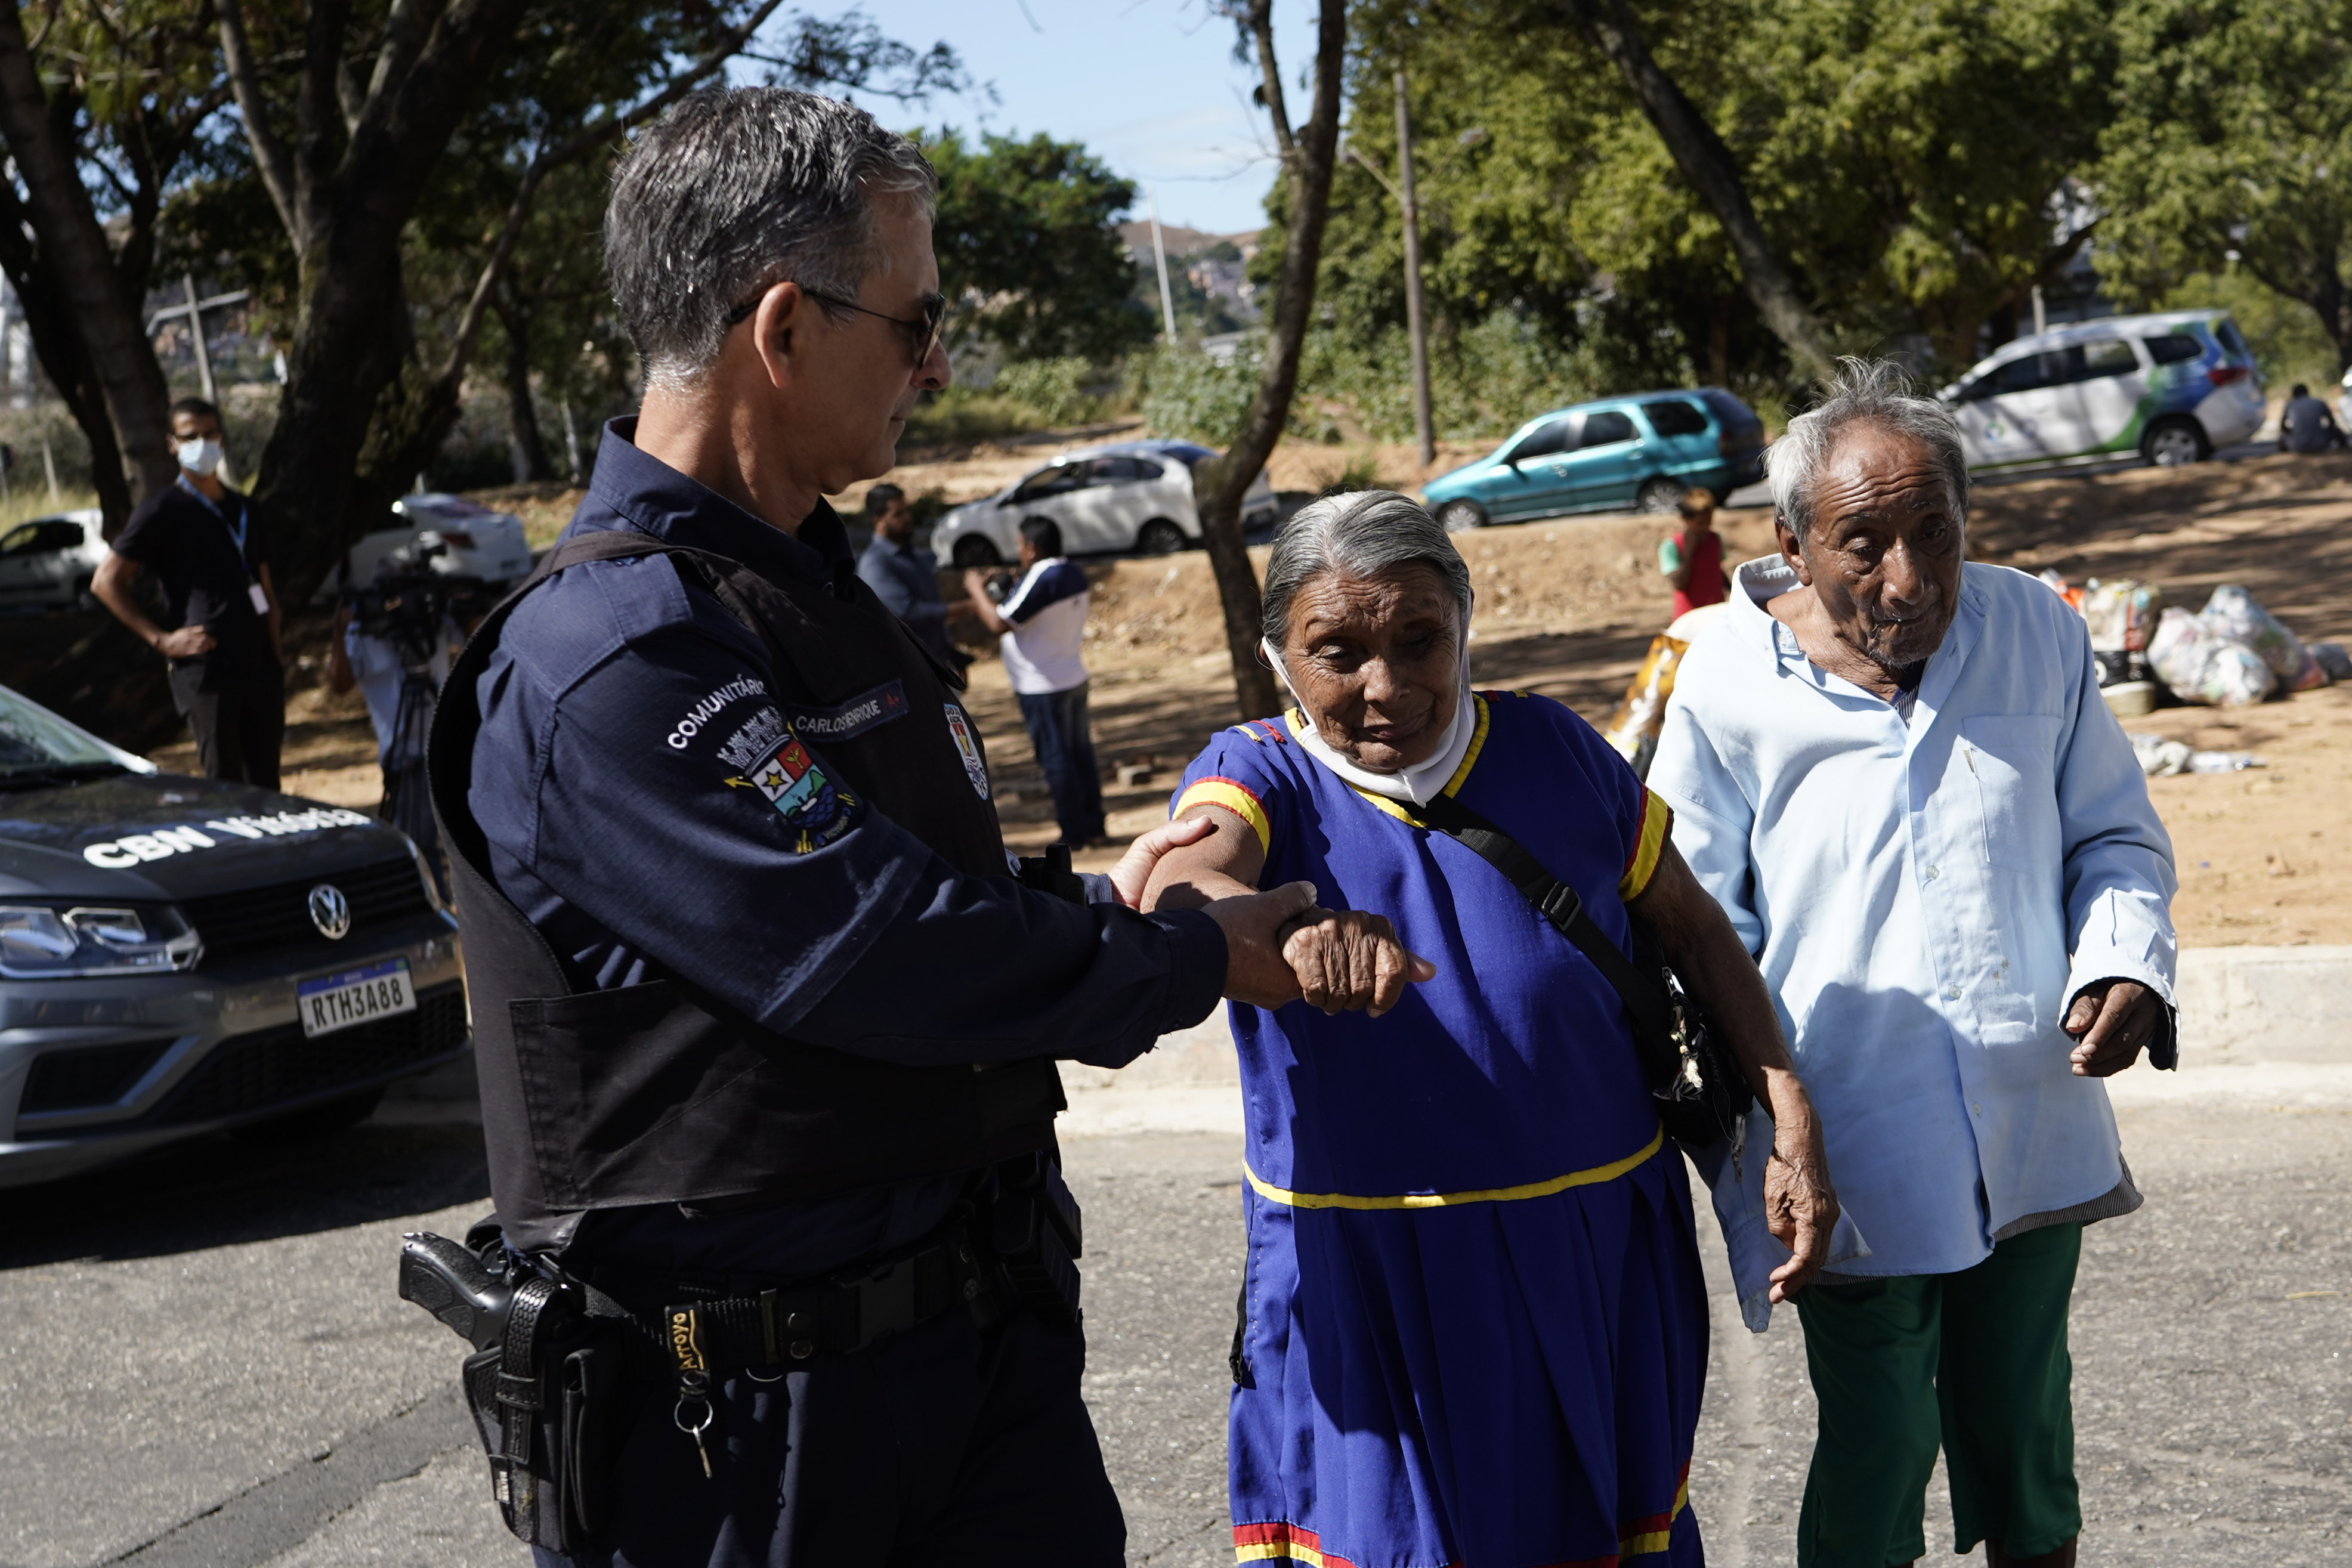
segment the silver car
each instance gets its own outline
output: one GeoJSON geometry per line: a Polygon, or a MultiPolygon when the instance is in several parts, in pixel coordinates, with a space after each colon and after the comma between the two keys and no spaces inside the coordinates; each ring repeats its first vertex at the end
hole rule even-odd
{"type": "Polygon", "coordinates": [[[110,551],[101,533],[102,512],[93,507],[36,517],[0,532],[0,609],[23,610],[95,608],[89,591],[93,576],[110,551]]]}
{"type": "Polygon", "coordinates": [[[0,687],[0,1186],[53,1178],[211,1131],[263,1124],[320,1132],[364,1118],[391,1081],[461,1056],[470,1038],[457,932],[407,837],[360,813],[250,787],[165,774],[0,687]]]}
{"type": "MultiPolygon", "coordinates": [[[[1067,554],[1131,551],[1151,554],[1172,553],[1200,542],[1202,530],[1192,471],[1216,453],[1187,442],[1150,440],[1087,448],[1063,454],[994,496],[953,508],[939,517],[930,546],[938,555],[961,568],[993,566],[1017,558],[1019,524],[1034,516],[1056,522],[1067,554]]],[[[1244,497],[1244,527],[1255,528],[1276,520],[1276,495],[1262,470],[1244,497]]]]}

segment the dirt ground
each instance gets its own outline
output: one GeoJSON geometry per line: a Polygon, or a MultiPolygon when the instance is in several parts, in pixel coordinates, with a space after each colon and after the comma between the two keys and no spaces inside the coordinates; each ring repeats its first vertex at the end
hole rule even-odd
{"type": "MultiPolygon", "coordinates": [[[[2177,471],[2147,469],[1986,486],[1974,497],[1972,558],[2069,578],[2140,576],[2192,610],[2221,582],[2241,583],[2304,637],[2352,642],[2352,458],[2271,456],[2177,471]]],[[[2323,689],[2237,712],[2175,706],[2126,725],[2207,749],[2254,752],[2268,765],[2245,772],[2151,779],[2151,793],[2173,836],[2183,885],[2174,911],[2184,946],[2352,943],[2352,687],[2323,689]]],[[[1462,536],[1479,598],[1473,631],[1475,680],[1553,695],[1603,724],[1669,610],[1669,596],[1654,566],[1660,519],[1606,517],[1558,519],[1462,536]]],[[[1170,786],[1212,730],[1237,717],[1208,561],[1194,554],[1089,563],[1095,600],[1087,634],[1095,740],[1104,768],[1143,762],[1154,770],[1146,784],[1106,787],[1112,832],[1122,840],[1162,819],[1170,786]]],[[[371,739],[357,695],[337,699],[300,672],[289,710],[287,788],[299,795],[364,808],[380,793],[371,739]]],[[[1001,665],[982,643],[970,700],[989,743],[1008,841],[1031,852],[1054,839],[1051,805],[1001,665]]],[[[1316,488],[1364,455],[1392,484],[1413,478],[1412,454],[1307,447],[1277,455],[1280,488],[1316,488]]],[[[952,495],[986,493],[1035,453],[906,467],[894,479],[930,478],[952,495]]],[[[1743,559],[1769,549],[1769,514],[1746,508],[1723,514],[1727,559],[1743,559]]],[[[532,495],[499,494],[551,538],[575,498],[552,486],[532,495]]],[[[183,742],[152,753],[165,767],[193,767],[193,748],[183,742]]],[[[298,638],[301,659],[319,658],[322,638],[298,638]]],[[[1083,854],[1081,865],[1107,866],[1110,851],[1083,854]]]]}

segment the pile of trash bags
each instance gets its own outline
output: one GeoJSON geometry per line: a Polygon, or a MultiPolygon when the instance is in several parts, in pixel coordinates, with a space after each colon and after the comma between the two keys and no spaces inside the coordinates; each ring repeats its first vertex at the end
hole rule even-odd
{"type": "Polygon", "coordinates": [[[2183,701],[2228,707],[2250,706],[2272,696],[2352,678],[2352,658],[2341,645],[2330,643],[2305,643],[2241,586],[2217,586],[2200,612],[2163,604],[2160,590],[2137,580],[2092,580],[2076,590],[2052,572],[2044,571],[2042,580],[2084,614],[2100,667],[2100,685],[2107,689],[2154,678],[2183,701]]]}
{"type": "Polygon", "coordinates": [[[2149,662],[2157,675],[2181,698],[2227,707],[2252,706],[2277,693],[2305,690],[2330,684],[2333,674],[2319,655],[2322,649],[2349,675],[2343,649],[2334,644],[2306,645],[2240,586],[2216,587],[2203,610],[2193,615],[2177,606],[2164,609],[2149,645],[2149,662]]]}

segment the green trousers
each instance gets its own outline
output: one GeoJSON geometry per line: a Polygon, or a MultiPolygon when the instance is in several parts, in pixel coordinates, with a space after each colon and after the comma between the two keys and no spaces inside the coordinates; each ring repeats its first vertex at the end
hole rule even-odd
{"type": "Polygon", "coordinates": [[[1818,1410],[1818,1431],[1801,1514],[1798,1559],[1801,1568],[1888,1568],[1925,1556],[1924,1493],[1940,1444],[1950,1485],[1958,1553],[1990,1538],[2014,1557],[2042,1554],[2080,1533],[2081,1517],[2074,1474],[2067,1327],[2069,1302],[2082,1245],[2080,1223],[2036,1228],[1997,1244],[1987,1260],[1958,1273],[1809,1285],[1796,1294],[1818,1410]]]}

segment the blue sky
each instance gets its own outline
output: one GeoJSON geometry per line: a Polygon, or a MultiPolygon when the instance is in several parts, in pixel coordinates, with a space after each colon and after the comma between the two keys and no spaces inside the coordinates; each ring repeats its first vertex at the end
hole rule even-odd
{"type": "MultiPolygon", "coordinates": [[[[1209,16],[1202,0],[867,0],[863,8],[888,35],[922,48],[940,39],[958,50],[977,84],[993,84],[998,102],[981,92],[935,99],[929,107],[901,110],[887,101],[865,100],[887,123],[940,125],[1077,141],[1139,187],[1156,187],[1160,220],[1216,233],[1258,228],[1274,172],[1266,120],[1249,101],[1255,69],[1234,61],[1233,24],[1209,16]]],[[[1296,84],[1312,58],[1314,11],[1307,0],[1276,0],[1276,52],[1287,81],[1296,84]]],[[[1292,87],[1292,115],[1302,120],[1310,108],[1306,90],[1292,87]]],[[[1145,215],[1141,191],[1132,216],[1145,215]]]]}

